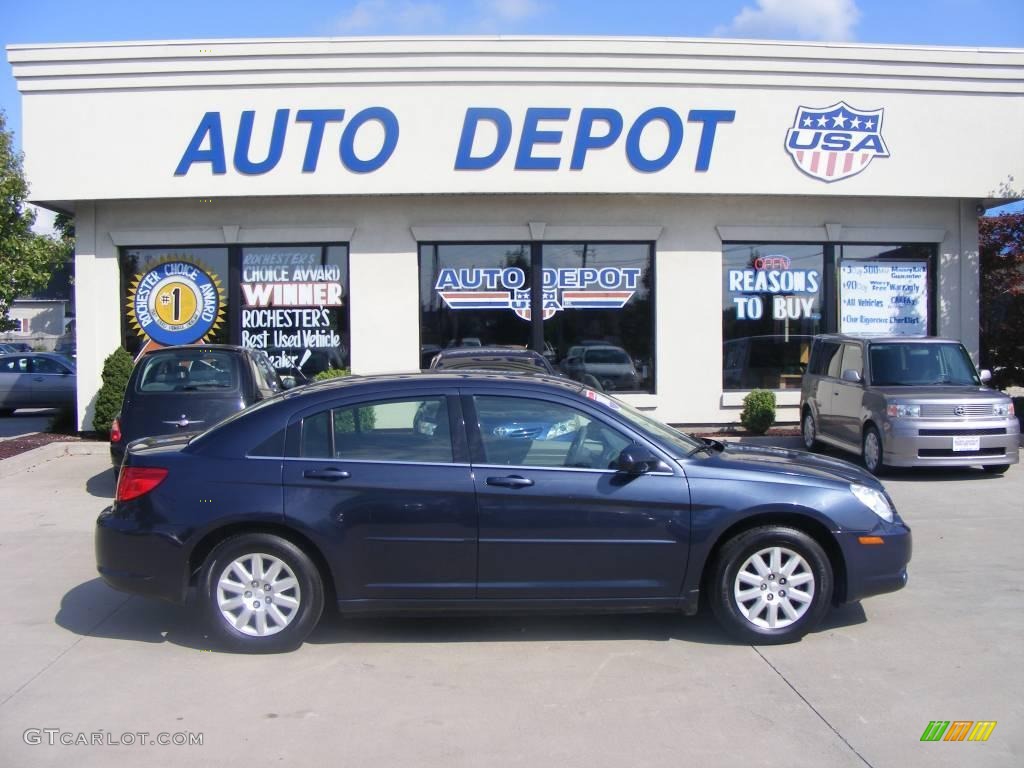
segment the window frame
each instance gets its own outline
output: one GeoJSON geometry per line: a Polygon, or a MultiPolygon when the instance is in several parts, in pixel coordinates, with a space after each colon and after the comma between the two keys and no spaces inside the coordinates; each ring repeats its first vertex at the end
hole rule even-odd
{"type": "Polygon", "coordinates": [[[431,388],[412,392],[383,392],[373,396],[362,395],[331,400],[307,407],[291,415],[288,422],[285,443],[284,459],[312,463],[325,462],[351,464],[379,464],[413,466],[469,466],[469,454],[460,399],[457,390],[431,388]],[[330,412],[330,450],[334,453],[333,411],[387,403],[431,399],[444,399],[448,411],[452,456],[452,462],[442,462],[341,458],[334,456],[318,458],[301,455],[303,421],[324,412],[330,412]]]}

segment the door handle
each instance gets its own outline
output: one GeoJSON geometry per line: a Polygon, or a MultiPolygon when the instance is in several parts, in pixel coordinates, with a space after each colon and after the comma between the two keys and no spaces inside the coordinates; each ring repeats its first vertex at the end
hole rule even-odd
{"type": "Polygon", "coordinates": [[[37,382],[41,382],[44,381],[43,377],[41,376],[35,376],[33,380],[37,382]]]}
{"type": "Polygon", "coordinates": [[[310,479],[317,479],[334,481],[347,479],[351,477],[350,472],[335,468],[327,468],[320,470],[308,470],[304,471],[303,476],[310,479]]]}
{"type": "Polygon", "coordinates": [[[487,485],[514,488],[528,487],[534,485],[534,481],[530,479],[513,475],[514,476],[489,477],[485,480],[487,485]]]}

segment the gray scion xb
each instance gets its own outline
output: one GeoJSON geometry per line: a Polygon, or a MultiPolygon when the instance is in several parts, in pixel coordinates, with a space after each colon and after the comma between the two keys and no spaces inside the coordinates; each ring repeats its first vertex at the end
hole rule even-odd
{"type": "Polygon", "coordinates": [[[983,385],[990,379],[989,371],[978,372],[961,342],[945,338],[867,337],[816,335],[801,392],[801,422],[804,445],[810,450],[820,441],[862,455],[866,467],[877,475],[885,466],[981,466],[990,473],[1002,473],[1018,461],[1020,428],[1010,397],[983,385]]]}

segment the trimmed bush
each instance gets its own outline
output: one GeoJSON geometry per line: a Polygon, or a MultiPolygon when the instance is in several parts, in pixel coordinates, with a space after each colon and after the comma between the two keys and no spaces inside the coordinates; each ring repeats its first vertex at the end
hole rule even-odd
{"type": "Polygon", "coordinates": [[[349,376],[351,375],[350,369],[339,369],[329,368],[314,375],[313,381],[320,381],[349,376]]]}
{"type": "Polygon", "coordinates": [[[740,421],[747,430],[758,435],[764,434],[775,421],[776,413],[776,397],[774,392],[765,390],[753,390],[743,400],[744,408],[740,415],[740,421]]]}
{"type": "Polygon", "coordinates": [[[134,365],[133,357],[124,348],[118,348],[105,359],[101,376],[103,383],[96,399],[93,420],[93,429],[100,434],[109,435],[111,424],[120,411],[125,390],[134,365]]]}

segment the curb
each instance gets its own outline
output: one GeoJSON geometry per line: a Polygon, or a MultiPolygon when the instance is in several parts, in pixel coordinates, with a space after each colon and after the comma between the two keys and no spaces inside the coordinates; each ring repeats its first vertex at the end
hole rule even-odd
{"type": "Polygon", "coordinates": [[[97,455],[106,453],[110,450],[108,443],[90,442],[54,442],[11,457],[0,461],[0,478],[6,478],[47,462],[65,456],[97,455]]]}

